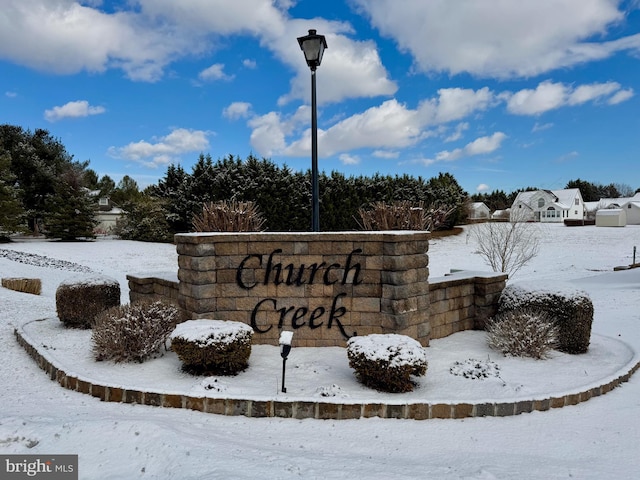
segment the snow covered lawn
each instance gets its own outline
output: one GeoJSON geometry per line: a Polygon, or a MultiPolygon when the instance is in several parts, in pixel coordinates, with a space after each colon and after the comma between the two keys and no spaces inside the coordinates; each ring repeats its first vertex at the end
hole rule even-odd
{"type": "MultiPolygon", "coordinates": [[[[42,278],[43,286],[40,297],[0,288],[0,385],[0,453],[79,454],[80,479],[154,478],[163,479],[270,478],[410,478],[473,479],[637,478],[640,462],[636,447],[640,442],[640,375],[636,374],[620,388],[579,405],[510,417],[428,421],[372,419],[324,421],[219,416],[191,411],[101,402],[97,399],[61,388],[41,371],[14,339],[13,328],[30,320],[55,318],[55,289],[61,281],[77,273],[98,273],[115,278],[121,283],[123,302],[128,302],[126,274],[176,270],[175,246],[110,240],[87,243],[23,242],[0,246],[0,277],[42,278]],[[41,255],[46,263],[32,262],[34,257],[14,252],[41,255]]],[[[432,342],[428,350],[429,370],[414,393],[394,395],[428,395],[445,401],[472,395],[532,396],[540,389],[562,389],[569,380],[573,386],[588,384],[628,360],[640,347],[640,269],[612,273],[613,267],[632,263],[633,245],[640,245],[640,227],[611,228],[545,226],[540,255],[513,280],[567,280],[588,292],[596,308],[591,348],[585,359],[555,354],[551,360],[509,359],[487,350],[479,332],[468,332],[432,342]],[[471,360],[485,361],[487,379],[466,379],[463,372],[476,370],[471,360]]],[[[357,385],[340,348],[307,355],[306,349],[293,349],[287,367],[287,394],[277,393],[277,366],[281,360],[277,347],[261,346],[253,351],[247,376],[263,367],[262,390],[244,394],[316,397],[320,395],[383,396],[357,385]]],[[[154,383],[161,377],[166,390],[176,388],[203,391],[218,389],[231,396],[243,380],[218,378],[209,389],[204,381],[180,373],[178,360],[170,354],[141,366],[153,371],[129,373],[133,366],[94,363],[88,356],[87,337],[74,340],[61,337],[64,360],[73,362],[74,369],[104,369],[90,375],[113,375],[113,382],[154,383]]],[[[431,276],[441,276],[452,268],[486,270],[468,234],[435,240],[429,248],[431,276]]],[[[31,323],[29,328],[58,328],[53,321],[31,323]]]]}

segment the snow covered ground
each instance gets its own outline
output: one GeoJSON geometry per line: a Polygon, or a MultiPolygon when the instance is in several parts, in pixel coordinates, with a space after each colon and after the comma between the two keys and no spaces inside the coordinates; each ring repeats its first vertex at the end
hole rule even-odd
{"type": "MultiPolygon", "coordinates": [[[[37,277],[43,280],[42,296],[34,296],[0,288],[0,453],[79,454],[80,479],[129,479],[308,478],[561,479],[637,478],[640,462],[637,449],[640,439],[640,377],[638,373],[620,388],[576,406],[509,417],[427,421],[372,419],[324,421],[265,418],[226,417],[190,411],[101,402],[95,398],[61,388],[44,374],[16,342],[12,328],[29,320],[55,317],[55,290],[60,282],[79,273],[100,273],[117,279],[121,283],[123,302],[129,301],[125,274],[176,270],[177,258],[174,246],[102,239],[91,243],[59,243],[28,240],[0,246],[0,277],[37,277]]],[[[542,252],[512,279],[532,281],[566,280],[588,292],[595,306],[592,346],[596,357],[586,376],[623,358],[606,342],[621,342],[640,352],[640,269],[612,273],[613,267],[632,263],[633,246],[640,246],[640,227],[606,228],[547,225],[541,230],[542,252]]],[[[451,269],[488,270],[474,250],[472,236],[465,234],[432,241],[430,249],[430,275],[442,276],[451,269]]],[[[450,354],[451,349],[480,348],[476,337],[466,339],[467,332],[440,341],[430,348],[429,366],[422,391],[428,391],[429,380],[445,389],[438,394],[443,400],[454,400],[483,382],[438,373],[437,349],[450,354]]],[[[527,387],[543,388],[560,367],[523,374],[527,387]]],[[[287,377],[288,395],[296,390],[295,364],[302,372],[309,362],[302,358],[295,359],[295,348],[289,359],[287,377]]],[[[329,378],[311,381],[306,373],[298,379],[311,396],[319,393],[312,385],[327,388],[329,378]]],[[[346,373],[335,381],[341,395],[354,395],[350,390],[360,388],[346,373]]],[[[493,352],[490,358],[504,370],[513,361],[493,352]]],[[[577,377],[581,360],[569,361],[577,377]]],[[[189,388],[203,388],[194,380],[189,388]]],[[[463,361],[471,355],[461,354],[456,358],[463,361]]],[[[338,352],[332,361],[339,365],[338,352]]],[[[230,384],[219,388],[237,388],[230,384]]]]}

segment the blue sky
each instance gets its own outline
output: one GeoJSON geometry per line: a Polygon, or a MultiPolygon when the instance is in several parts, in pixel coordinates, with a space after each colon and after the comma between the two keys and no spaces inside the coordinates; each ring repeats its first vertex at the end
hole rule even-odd
{"type": "Polygon", "coordinates": [[[158,182],[172,162],[189,171],[201,152],[218,159],[228,155],[264,157],[297,170],[310,169],[310,73],[296,39],[312,28],[327,37],[328,48],[317,72],[319,168],[328,173],[336,169],[346,175],[405,174],[427,178],[449,171],[468,193],[501,189],[508,192],[528,186],[558,190],[577,177],[595,183],[616,183],[640,189],[640,0],[330,0],[326,1],[264,0],[0,0],[0,121],[29,129],[44,128],[60,139],[76,160],[89,160],[92,169],[117,181],[129,174],[141,187],[158,182]]]}

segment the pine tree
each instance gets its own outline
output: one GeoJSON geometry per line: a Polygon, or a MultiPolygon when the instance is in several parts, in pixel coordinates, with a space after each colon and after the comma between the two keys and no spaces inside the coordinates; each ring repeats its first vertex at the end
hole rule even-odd
{"type": "Polygon", "coordinates": [[[56,182],[54,188],[54,194],[47,202],[47,214],[45,218],[46,230],[45,234],[49,238],[58,238],[64,241],[76,240],[82,238],[96,238],[93,230],[97,223],[95,219],[95,203],[88,190],[84,186],[84,174],[81,165],[73,164],[56,182]]]}
{"type": "Polygon", "coordinates": [[[10,170],[11,161],[8,155],[0,155],[0,241],[8,241],[10,234],[26,230],[25,229],[24,219],[25,213],[19,198],[20,191],[16,186],[16,177],[10,170]]]}

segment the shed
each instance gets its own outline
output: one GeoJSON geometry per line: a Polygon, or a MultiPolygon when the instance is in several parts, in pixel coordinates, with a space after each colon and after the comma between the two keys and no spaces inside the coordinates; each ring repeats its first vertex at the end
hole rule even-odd
{"type": "Polygon", "coordinates": [[[630,201],[620,207],[625,211],[626,215],[627,224],[632,225],[640,225],[640,200],[638,201],[630,201]]]}
{"type": "Polygon", "coordinates": [[[601,209],[596,212],[596,226],[601,227],[622,227],[626,226],[626,214],[624,209],[618,208],[612,209],[601,209]]]}
{"type": "Polygon", "coordinates": [[[491,214],[489,207],[483,202],[475,202],[470,205],[469,214],[469,219],[475,220],[482,219],[489,219],[491,214]]]}

